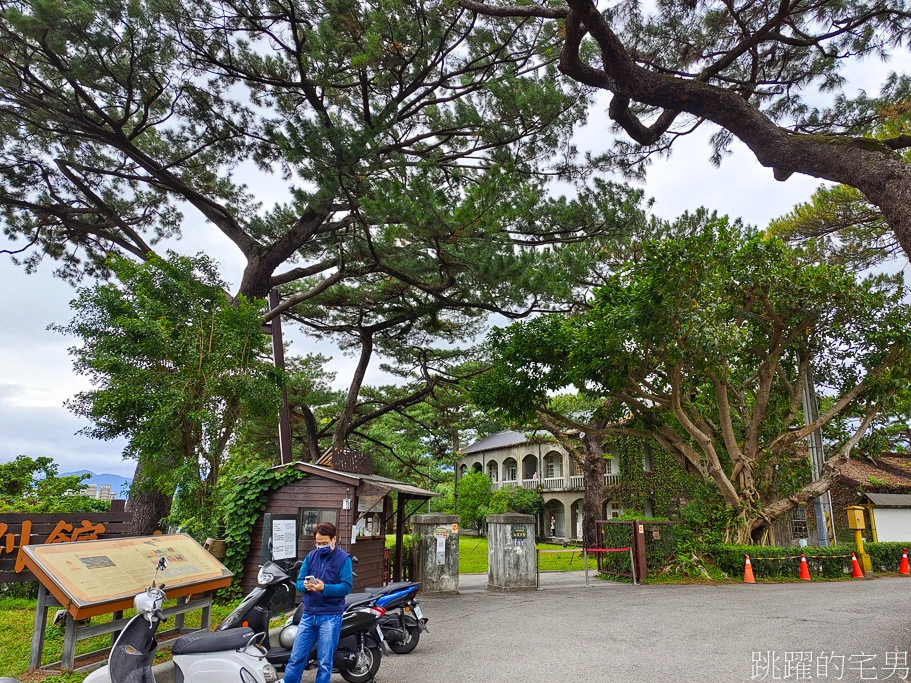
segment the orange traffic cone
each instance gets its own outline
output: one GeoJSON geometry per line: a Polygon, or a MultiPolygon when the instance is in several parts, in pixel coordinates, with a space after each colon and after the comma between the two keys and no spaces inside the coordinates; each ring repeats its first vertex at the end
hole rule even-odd
{"type": "Polygon", "coordinates": [[[855,553],[852,553],[852,578],[865,578],[860,567],[855,553]]]}
{"type": "Polygon", "coordinates": [[[909,568],[909,562],[908,558],[907,549],[903,547],[903,552],[899,570],[899,573],[905,575],[911,575],[911,568],[909,568]]]}
{"type": "Polygon", "coordinates": [[[745,565],[744,570],[744,577],[743,582],[745,583],[756,584],[754,577],[750,559],[749,555],[746,555],[745,565]]]}
{"type": "Polygon", "coordinates": [[[810,581],[811,579],[806,559],[805,554],[801,554],[801,561],[799,577],[801,580],[810,581]]]}

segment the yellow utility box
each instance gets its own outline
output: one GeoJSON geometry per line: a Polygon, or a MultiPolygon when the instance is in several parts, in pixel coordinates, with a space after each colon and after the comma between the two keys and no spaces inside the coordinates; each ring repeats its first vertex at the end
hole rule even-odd
{"type": "Polygon", "coordinates": [[[857,505],[855,506],[848,506],[845,508],[847,515],[849,528],[852,530],[865,530],[864,509],[862,506],[857,505]]]}

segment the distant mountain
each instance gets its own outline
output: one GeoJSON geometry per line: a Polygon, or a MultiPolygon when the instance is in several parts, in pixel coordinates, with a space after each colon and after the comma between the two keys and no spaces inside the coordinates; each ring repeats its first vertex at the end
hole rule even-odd
{"type": "Polygon", "coordinates": [[[57,476],[79,475],[88,474],[92,476],[82,481],[85,484],[96,484],[99,489],[104,485],[110,485],[112,491],[117,498],[126,498],[126,488],[131,483],[131,479],[112,474],[96,474],[88,470],[80,470],[80,471],[61,473],[57,476]]]}

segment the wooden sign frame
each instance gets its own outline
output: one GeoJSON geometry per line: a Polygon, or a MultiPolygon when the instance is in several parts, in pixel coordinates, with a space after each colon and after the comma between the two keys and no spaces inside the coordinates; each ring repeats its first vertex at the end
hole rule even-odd
{"type": "Polygon", "coordinates": [[[199,569],[193,579],[181,581],[180,577],[168,577],[167,571],[158,575],[158,582],[166,584],[166,592],[169,599],[226,587],[231,583],[233,574],[187,534],[175,534],[25,546],[23,550],[25,565],[76,620],[131,608],[134,597],[151,583],[155,564],[150,560],[148,575],[142,584],[131,585],[116,595],[94,600],[88,597],[75,595],[72,580],[60,575],[59,560],[67,556],[97,561],[105,568],[115,565],[105,553],[115,555],[119,552],[157,552],[161,554],[177,545],[193,553],[193,561],[207,566],[194,568],[199,569]],[[104,564],[105,559],[112,564],[104,564]]]}

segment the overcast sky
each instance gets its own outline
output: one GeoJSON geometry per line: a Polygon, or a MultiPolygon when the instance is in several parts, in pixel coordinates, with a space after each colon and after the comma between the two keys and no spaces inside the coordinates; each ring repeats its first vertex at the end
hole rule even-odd
{"type": "MultiPolygon", "coordinates": [[[[123,441],[99,442],[76,433],[86,424],[69,413],[62,404],[76,392],[89,388],[87,380],[73,373],[67,349],[74,341],[46,329],[48,325],[70,320],[69,302],[74,296],[74,288],[51,276],[51,261],[30,276],[6,258],[0,261],[0,321],[0,451],[0,463],[21,455],[54,457],[62,471],[86,470],[132,476],[134,464],[121,458],[123,441]]],[[[645,186],[647,194],[655,198],[654,213],[669,219],[701,205],[763,228],[771,219],[787,213],[793,205],[807,199],[820,181],[797,174],[782,184],[773,180],[771,170],[761,167],[745,147],[736,142],[733,155],[717,169],[708,162],[710,152],[706,141],[712,130],[706,130],[677,142],[672,157],[651,167],[645,186]]],[[[200,215],[187,210],[188,236],[173,246],[182,253],[206,252],[220,263],[222,275],[233,286],[237,284],[244,263],[237,249],[216,228],[201,225],[200,215]]],[[[353,361],[324,344],[319,346],[291,330],[291,354],[318,351],[332,356],[339,387],[347,385],[353,361]]],[[[884,66],[872,61],[845,71],[852,92],[863,88],[874,94],[887,70],[901,70],[895,62],[884,66]]],[[[610,141],[605,115],[596,113],[588,127],[577,134],[579,150],[604,148],[610,141]]],[[[279,198],[280,185],[250,173],[242,176],[266,206],[279,198]]],[[[383,380],[375,369],[367,378],[368,383],[383,380]]]]}

